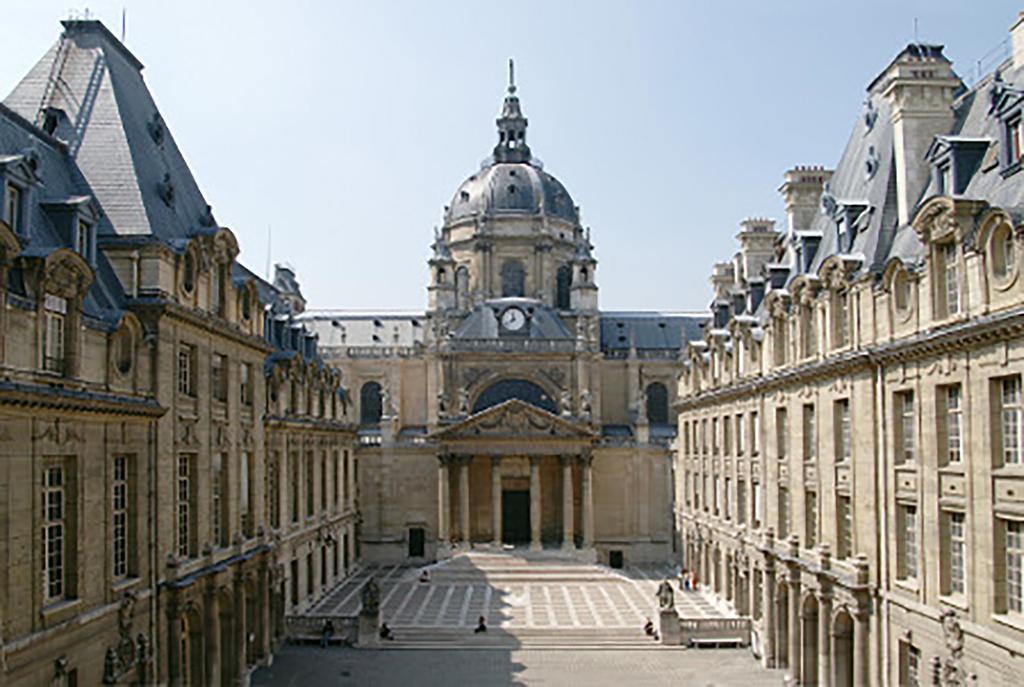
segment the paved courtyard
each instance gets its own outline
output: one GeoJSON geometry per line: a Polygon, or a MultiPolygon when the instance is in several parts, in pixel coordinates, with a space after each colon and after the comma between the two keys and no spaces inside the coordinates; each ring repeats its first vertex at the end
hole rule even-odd
{"type": "Polygon", "coordinates": [[[480,687],[515,685],[600,687],[604,685],[638,687],[669,685],[732,687],[751,687],[783,684],[783,672],[763,670],[746,649],[686,650],[480,650],[476,651],[320,649],[308,646],[288,646],[279,653],[272,667],[259,670],[253,676],[253,686],[293,687],[321,685],[389,687],[421,687],[461,685],[480,687]]]}

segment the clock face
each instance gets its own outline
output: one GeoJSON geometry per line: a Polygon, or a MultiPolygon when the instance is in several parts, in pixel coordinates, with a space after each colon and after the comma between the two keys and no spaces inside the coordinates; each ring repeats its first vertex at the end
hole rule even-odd
{"type": "Polygon", "coordinates": [[[522,329],[526,322],[526,318],[524,313],[521,309],[514,307],[509,307],[501,314],[501,324],[506,330],[515,331],[522,329]]]}

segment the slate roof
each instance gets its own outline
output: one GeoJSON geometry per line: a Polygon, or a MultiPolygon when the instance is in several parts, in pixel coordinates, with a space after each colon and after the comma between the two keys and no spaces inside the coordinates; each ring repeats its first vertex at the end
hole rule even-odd
{"type": "Polygon", "coordinates": [[[633,346],[639,351],[648,350],[681,350],[687,342],[702,339],[704,327],[711,319],[705,314],[645,312],[618,312],[610,311],[601,313],[600,324],[601,347],[603,352],[626,352],[633,346]]]}

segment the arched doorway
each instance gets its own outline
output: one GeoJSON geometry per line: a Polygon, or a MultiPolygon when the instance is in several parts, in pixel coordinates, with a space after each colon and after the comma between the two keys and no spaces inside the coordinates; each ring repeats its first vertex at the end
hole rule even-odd
{"type": "Polygon", "coordinates": [[[776,655],[777,659],[776,668],[785,668],[789,666],[789,634],[788,607],[788,584],[783,580],[779,580],[776,585],[776,594],[775,617],[777,630],[775,640],[776,655]]]}
{"type": "Polygon", "coordinates": [[[813,594],[808,594],[804,599],[801,610],[802,640],[802,655],[801,668],[802,684],[806,686],[816,686],[818,682],[818,618],[819,610],[817,600],[813,594]]]}
{"type": "Polygon", "coordinates": [[[664,384],[657,382],[653,382],[646,387],[646,409],[647,419],[650,424],[659,425],[664,425],[669,424],[668,399],[668,391],[664,384]]]}
{"type": "Polygon", "coordinates": [[[853,687],[853,618],[846,609],[840,609],[834,616],[832,627],[833,683],[834,687],[853,687]]]}
{"type": "Polygon", "coordinates": [[[362,385],[360,392],[360,423],[366,425],[375,425],[380,423],[382,412],[382,391],[381,386],[378,382],[370,381],[362,385]]]}
{"type": "Polygon", "coordinates": [[[554,414],[558,414],[554,399],[539,385],[531,381],[519,379],[507,379],[496,382],[483,391],[477,398],[472,409],[473,414],[497,405],[511,399],[518,399],[554,414]]]}

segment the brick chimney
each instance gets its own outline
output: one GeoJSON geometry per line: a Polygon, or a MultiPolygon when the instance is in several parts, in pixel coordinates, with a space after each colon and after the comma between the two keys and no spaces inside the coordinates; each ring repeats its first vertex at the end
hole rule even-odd
{"type": "Polygon", "coordinates": [[[930,178],[930,168],[924,157],[935,135],[948,133],[952,128],[954,116],[952,106],[954,94],[961,84],[949,60],[942,54],[942,45],[909,44],[868,88],[869,93],[878,94],[887,99],[891,106],[891,119],[894,129],[894,144],[898,219],[901,226],[911,221],[915,206],[930,178]]]}
{"type": "Polygon", "coordinates": [[[748,281],[761,276],[763,266],[773,260],[775,252],[774,247],[779,234],[774,228],[775,224],[774,220],[763,218],[747,218],[740,223],[741,230],[737,235],[740,245],[740,253],[743,275],[748,281]]]}
{"type": "Polygon", "coordinates": [[[833,170],[828,170],[821,166],[798,166],[784,173],[784,181],[778,190],[783,195],[787,216],[788,234],[791,240],[796,232],[809,230],[818,209],[824,185],[832,178],[833,170]]]}

